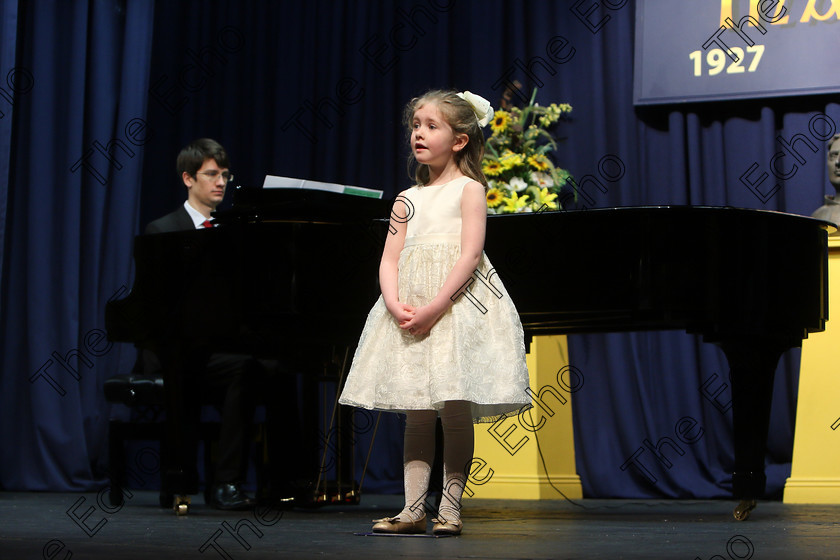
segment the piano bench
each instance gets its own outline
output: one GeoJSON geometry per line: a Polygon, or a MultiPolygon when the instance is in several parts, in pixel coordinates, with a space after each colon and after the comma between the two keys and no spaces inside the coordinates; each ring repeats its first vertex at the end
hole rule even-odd
{"type": "MultiPolygon", "coordinates": [[[[111,483],[109,494],[110,504],[115,507],[123,506],[126,495],[131,496],[125,489],[128,471],[138,479],[143,476],[135,469],[127,470],[125,442],[140,440],[163,442],[166,431],[166,425],[164,421],[164,381],[161,375],[149,374],[129,374],[115,376],[105,381],[104,392],[107,402],[128,406],[139,418],[126,421],[111,419],[109,423],[109,472],[111,483]]],[[[203,421],[199,424],[198,436],[204,443],[204,465],[206,478],[212,473],[212,460],[211,443],[219,438],[220,423],[203,421]]],[[[160,475],[160,505],[167,508],[172,507],[172,493],[167,490],[164,483],[165,459],[162,452],[159,457],[160,475]]]]}

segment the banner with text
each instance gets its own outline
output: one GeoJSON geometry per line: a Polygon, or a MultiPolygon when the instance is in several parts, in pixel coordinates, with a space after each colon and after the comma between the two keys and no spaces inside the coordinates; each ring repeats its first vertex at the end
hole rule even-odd
{"type": "Polygon", "coordinates": [[[837,61],[840,51],[840,0],[706,0],[690,2],[676,2],[672,0],[646,0],[637,2],[634,81],[634,104],[641,105],[814,94],[840,92],[840,66],[837,61]]]}

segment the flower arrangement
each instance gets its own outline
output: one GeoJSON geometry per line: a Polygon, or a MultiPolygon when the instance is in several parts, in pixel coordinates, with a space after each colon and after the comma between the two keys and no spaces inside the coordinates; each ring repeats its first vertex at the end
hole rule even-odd
{"type": "Polygon", "coordinates": [[[496,111],[490,123],[492,134],[487,140],[482,167],[488,181],[487,203],[489,213],[494,214],[530,212],[561,209],[557,199],[559,192],[571,177],[568,171],[555,166],[548,154],[557,148],[556,140],[550,131],[562,116],[569,114],[573,108],[568,104],[551,104],[546,108],[535,103],[536,88],[526,108],[513,107],[496,111]]]}

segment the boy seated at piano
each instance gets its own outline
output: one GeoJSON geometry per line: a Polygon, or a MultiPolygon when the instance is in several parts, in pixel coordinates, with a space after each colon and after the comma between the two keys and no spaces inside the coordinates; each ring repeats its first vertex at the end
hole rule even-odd
{"type": "MultiPolygon", "coordinates": [[[[209,494],[209,505],[221,510],[243,510],[255,507],[255,500],[245,492],[243,485],[246,479],[253,418],[258,394],[284,395],[293,392],[276,390],[274,386],[280,381],[279,364],[269,360],[258,360],[246,354],[213,353],[208,349],[190,354],[189,370],[195,373],[182,384],[188,387],[186,392],[190,399],[196,397],[190,382],[196,383],[201,402],[212,402],[219,409],[221,424],[217,457],[212,476],[213,484],[209,494]]],[[[177,158],[177,170],[179,178],[187,188],[187,200],[174,211],[148,224],[144,233],[150,234],[197,230],[214,227],[211,214],[222,201],[228,184],[233,178],[227,153],[219,143],[209,138],[201,138],[190,143],[181,150],[177,158]]],[[[149,350],[142,350],[134,370],[150,373],[163,371],[159,357],[149,350]]],[[[291,491],[276,487],[287,484],[286,473],[272,475],[274,499],[286,499],[291,491]]],[[[208,300],[206,309],[196,311],[195,321],[213,321],[213,302],[208,300]]],[[[185,464],[180,466],[192,472],[194,460],[194,442],[187,440],[193,447],[185,456],[176,450],[185,464]]],[[[279,450],[269,450],[271,463],[279,463],[275,459],[279,450]]],[[[192,402],[194,412],[190,418],[197,416],[197,402],[192,402]]],[[[281,406],[296,408],[296,404],[286,402],[281,406]]],[[[268,406],[267,414],[271,423],[272,412],[268,406]]],[[[192,426],[182,428],[189,434],[192,426]]]]}

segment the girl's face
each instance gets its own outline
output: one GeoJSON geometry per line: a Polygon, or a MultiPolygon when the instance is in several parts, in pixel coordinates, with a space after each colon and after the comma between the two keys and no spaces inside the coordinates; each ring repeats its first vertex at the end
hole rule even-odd
{"type": "Polygon", "coordinates": [[[413,153],[418,163],[425,164],[433,167],[446,165],[451,157],[465,145],[464,135],[456,135],[445,119],[436,103],[430,102],[419,107],[414,114],[412,123],[411,146],[413,153]]]}

